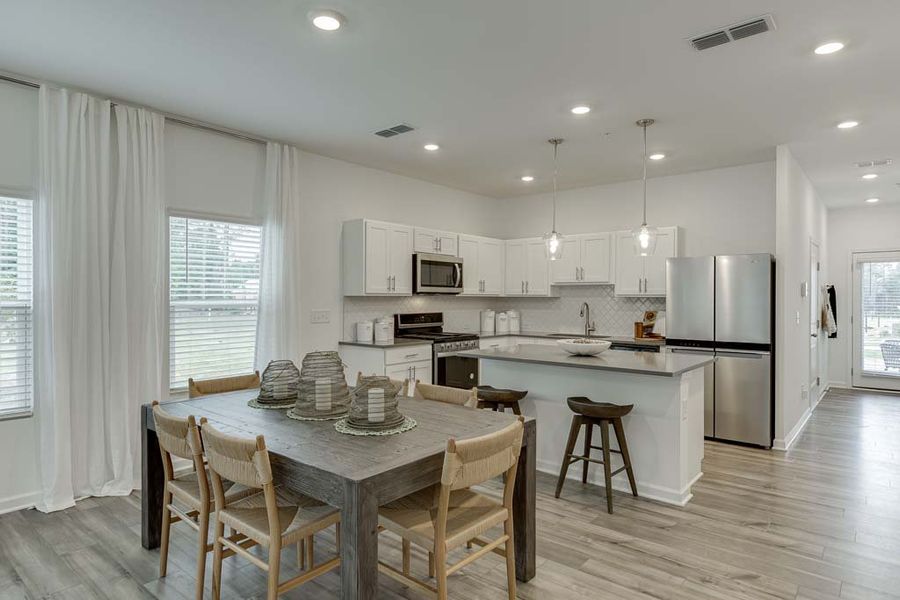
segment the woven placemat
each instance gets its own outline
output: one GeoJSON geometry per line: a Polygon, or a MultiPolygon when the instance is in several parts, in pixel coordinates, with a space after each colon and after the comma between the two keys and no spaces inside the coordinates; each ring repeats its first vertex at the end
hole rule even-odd
{"type": "Polygon", "coordinates": [[[311,417],[302,415],[295,412],[295,408],[293,407],[287,411],[287,416],[292,419],[302,421],[331,421],[347,417],[346,416],[346,413],[339,415],[328,416],[318,417],[311,417]]]}
{"type": "Polygon", "coordinates": [[[389,429],[381,430],[361,429],[354,427],[348,423],[348,419],[345,417],[336,422],[334,427],[336,431],[343,434],[359,436],[387,436],[402,433],[411,430],[417,426],[417,422],[413,419],[409,417],[404,417],[402,423],[395,427],[389,429]]]}
{"type": "Polygon", "coordinates": [[[284,403],[272,404],[274,403],[261,403],[256,399],[252,399],[247,402],[248,406],[258,409],[262,409],[281,410],[293,407],[295,402],[293,398],[284,403]]]}

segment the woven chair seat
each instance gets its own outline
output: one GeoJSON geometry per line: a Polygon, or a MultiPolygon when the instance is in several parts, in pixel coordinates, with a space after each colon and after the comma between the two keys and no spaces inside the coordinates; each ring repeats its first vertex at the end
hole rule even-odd
{"type": "MultiPolygon", "coordinates": [[[[276,490],[282,547],[293,544],[323,529],[340,521],[340,514],[337,509],[312,498],[291,492],[279,486],[276,490]]],[[[263,546],[269,546],[271,536],[264,494],[260,492],[229,504],[220,512],[219,517],[224,524],[234,528],[263,546]]]]}
{"type": "MultiPolygon", "coordinates": [[[[191,471],[168,482],[168,488],[174,498],[193,509],[199,510],[201,506],[200,484],[198,480],[196,472],[191,471]]],[[[226,498],[228,502],[234,501],[247,496],[257,493],[258,491],[239,484],[228,482],[222,482],[226,485],[231,484],[226,490],[226,498]]],[[[210,494],[210,504],[213,504],[212,498],[210,494]]]]}
{"type": "Polygon", "coordinates": [[[568,397],[567,404],[572,411],[583,416],[601,419],[607,419],[620,418],[631,412],[633,405],[618,405],[610,403],[605,403],[595,402],[585,397],[568,397]]]}
{"type": "MultiPolygon", "coordinates": [[[[392,532],[425,548],[433,548],[435,541],[435,523],[437,518],[439,485],[435,485],[390,503],[379,508],[379,520],[381,525],[392,532]]],[[[507,520],[507,511],[501,503],[491,498],[467,489],[451,491],[447,521],[446,546],[448,551],[463,544],[507,520]]]]}

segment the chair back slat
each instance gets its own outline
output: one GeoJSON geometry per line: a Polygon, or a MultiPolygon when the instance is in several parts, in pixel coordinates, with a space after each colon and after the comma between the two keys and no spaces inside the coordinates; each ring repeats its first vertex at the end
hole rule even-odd
{"type": "Polygon", "coordinates": [[[524,426],[522,420],[518,420],[501,430],[484,436],[460,441],[451,441],[448,445],[442,472],[441,484],[453,490],[458,490],[482,483],[506,472],[517,462],[523,438],[524,426]]]}
{"type": "Polygon", "coordinates": [[[188,390],[190,399],[206,395],[257,388],[260,387],[260,379],[259,372],[257,371],[252,374],[213,379],[201,380],[188,379],[188,390]]]}
{"type": "Polygon", "coordinates": [[[221,478],[250,487],[260,489],[266,485],[272,483],[273,477],[268,453],[264,448],[260,450],[260,442],[256,439],[242,438],[226,434],[215,429],[207,423],[202,426],[202,435],[209,468],[221,478]]]}
{"type": "Polygon", "coordinates": [[[473,408],[477,407],[478,399],[476,387],[468,390],[463,389],[423,383],[417,380],[415,386],[413,397],[417,399],[435,401],[473,408]]]}
{"type": "Polygon", "coordinates": [[[199,432],[193,417],[183,418],[173,416],[164,412],[158,403],[153,405],[153,413],[156,427],[156,431],[159,444],[165,452],[183,459],[193,460],[202,454],[202,447],[199,436],[199,432]]]}

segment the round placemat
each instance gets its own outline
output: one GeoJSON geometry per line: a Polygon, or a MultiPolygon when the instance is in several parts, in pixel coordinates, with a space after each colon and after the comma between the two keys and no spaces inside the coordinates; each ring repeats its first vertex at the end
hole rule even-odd
{"type": "Polygon", "coordinates": [[[311,417],[302,415],[295,412],[295,408],[293,407],[287,411],[287,416],[292,419],[300,421],[332,421],[338,419],[345,418],[346,414],[340,415],[317,417],[311,417]]]}
{"type": "Polygon", "coordinates": [[[290,401],[281,403],[260,403],[257,399],[253,398],[247,402],[248,406],[258,409],[262,409],[281,410],[295,406],[294,405],[294,401],[292,398],[290,401]]]}
{"type": "Polygon", "coordinates": [[[353,426],[348,423],[348,419],[345,417],[337,421],[334,426],[336,431],[343,434],[359,436],[387,436],[402,433],[411,430],[417,426],[417,422],[413,419],[409,417],[404,417],[403,421],[397,426],[389,429],[380,430],[366,429],[360,429],[353,426]]]}

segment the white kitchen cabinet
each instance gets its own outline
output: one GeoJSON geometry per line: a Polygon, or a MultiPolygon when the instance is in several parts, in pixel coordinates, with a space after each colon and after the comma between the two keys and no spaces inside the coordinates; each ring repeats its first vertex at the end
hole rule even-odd
{"type": "Polygon", "coordinates": [[[497,336],[499,337],[481,338],[479,341],[479,349],[483,350],[486,349],[507,348],[516,345],[516,338],[513,336],[497,336]]]}
{"type": "Polygon", "coordinates": [[[678,227],[663,227],[658,229],[657,245],[653,256],[642,257],[635,253],[631,231],[620,231],[615,233],[616,263],[615,293],[619,296],[664,297],[666,293],[666,259],[678,256],[678,227]]]}
{"type": "Polygon", "coordinates": [[[611,236],[608,232],[607,233],[581,234],[564,237],[562,257],[558,260],[551,262],[552,285],[581,284],[604,284],[610,282],[611,246],[611,236]]]}
{"type": "Polygon", "coordinates": [[[454,256],[458,256],[458,235],[454,233],[416,227],[414,244],[415,252],[439,254],[454,256]]]}
{"type": "Polygon", "coordinates": [[[495,239],[476,236],[460,235],[458,244],[459,255],[463,260],[463,277],[464,289],[463,294],[470,295],[502,295],[504,287],[504,241],[495,239]]]}
{"type": "Polygon", "coordinates": [[[432,345],[428,344],[406,345],[384,347],[341,344],[340,349],[341,359],[346,366],[345,375],[349,384],[353,386],[359,373],[366,375],[383,375],[399,381],[408,379],[412,382],[416,380],[431,384],[433,380],[432,345]]]}
{"type": "Polygon", "coordinates": [[[413,228],[405,225],[368,220],[356,220],[343,223],[342,240],[342,262],[343,294],[347,296],[382,295],[412,295],[412,258],[414,243],[413,228]]]}
{"type": "Polygon", "coordinates": [[[505,294],[513,296],[550,296],[549,273],[549,262],[546,257],[544,242],[541,238],[528,238],[517,240],[510,240],[506,242],[506,263],[505,294]]]}

